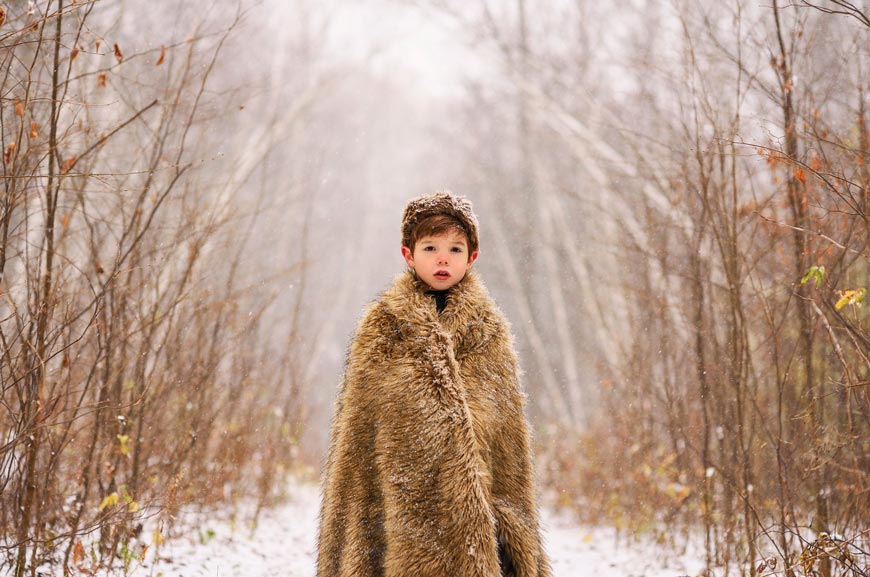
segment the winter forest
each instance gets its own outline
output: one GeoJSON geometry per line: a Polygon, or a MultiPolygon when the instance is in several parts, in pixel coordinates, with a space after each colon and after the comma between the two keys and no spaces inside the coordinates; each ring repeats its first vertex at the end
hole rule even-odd
{"type": "MultiPolygon", "coordinates": [[[[409,198],[444,188],[471,198],[480,217],[480,274],[510,321],[522,367],[541,503],[581,527],[607,527],[622,548],[695,557],[704,576],[870,576],[870,316],[864,299],[870,282],[870,4],[863,0],[638,0],[616,3],[571,0],[212,0],[156,3],[113,0],[10,0],[0,3],[0,113],[3,186],[0,213],[0,575],[182,575],[149,569],[145,561],[188,530],[181,520],[226,513],[246,528],[293,498],[296,485],[316,486],[349,340],[362,309],[406,267],[399,252],[401,209],[409,198]]],[[[579,566],[556,575],[583,575],[579,566]]]]}

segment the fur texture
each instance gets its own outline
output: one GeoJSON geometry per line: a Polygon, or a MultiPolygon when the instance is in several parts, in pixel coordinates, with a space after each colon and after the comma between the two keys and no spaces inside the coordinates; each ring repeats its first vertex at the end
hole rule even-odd
{"type": "Polygon", "coordinates": [[[412,199],[405,207],[402,220],[402,245],[410,248],[412,234],[416,226],[425,219],[437,215],[448,215],[458,220],[462,225],[466,234],[470,251],[479,249],[479,222],[473,210],[472,204],[467,198],[455,195],[449,191],[442,191],[412,199]]]}
{"type": "Polygon", "coordinates": [[[423,284],[406,272],[365,312],[350,348],[344,379],[338,394],[323,477],[317,568],[317,577],[550,577],[550,568],[542,547],[535,502],[529,431],[523,411],[525,397],[520,387],[517,361],[507,322],[472,271],[450,291],[445,310],[439,315],[423,284]]]}

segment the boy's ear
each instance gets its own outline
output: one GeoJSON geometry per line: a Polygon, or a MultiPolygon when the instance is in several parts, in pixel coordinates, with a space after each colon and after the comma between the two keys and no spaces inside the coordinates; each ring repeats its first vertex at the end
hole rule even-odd
{"type": "Polygon", "coordinates": [[[479,251],[473,251],[469,256],[468,265],[470,266],[477,258],[479,254],[479,251]]]}
{"type": "Polygon", "coordinates": [[[401,249],[402,255],[409,267],[413,268],[413,254],[410,248],[406,246],[402,246],[401,249]]]}

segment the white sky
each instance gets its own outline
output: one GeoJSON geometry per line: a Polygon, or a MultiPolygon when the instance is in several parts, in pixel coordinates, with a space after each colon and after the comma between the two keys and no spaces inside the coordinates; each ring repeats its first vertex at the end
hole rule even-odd
{"type": "Polygon", "coordinates": [[[402,5],[394,0],[342,0],[337,4],[332,34],[338,50],[347,57],[362,59],[371,54],[370,67],[375,74],[391,78],[394,82],[407,85],[410,90],[418,90],[432,97],[457,97],[461,92],[461,83],[465,77],[485,73],[485,68],[476,52],[467,49],[462,31],[446,22],[443,17],[435,17],[428,11],[402,5]]]}

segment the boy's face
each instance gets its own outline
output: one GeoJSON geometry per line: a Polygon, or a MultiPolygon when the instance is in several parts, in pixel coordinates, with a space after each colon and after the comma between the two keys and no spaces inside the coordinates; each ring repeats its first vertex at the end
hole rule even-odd
{"type": "Polygon", "coordinates": [[[406,246],[402,246],[402,253],[409,267],[415,269],[418,278],[431,288],[435,290],[446,290],[458,283],[464,276],[478,255],[477,250],[469,254],[465,235],[455,230],[450,230],[440,235],[421,237],[416,243],[413,251],[406,246]]]}

